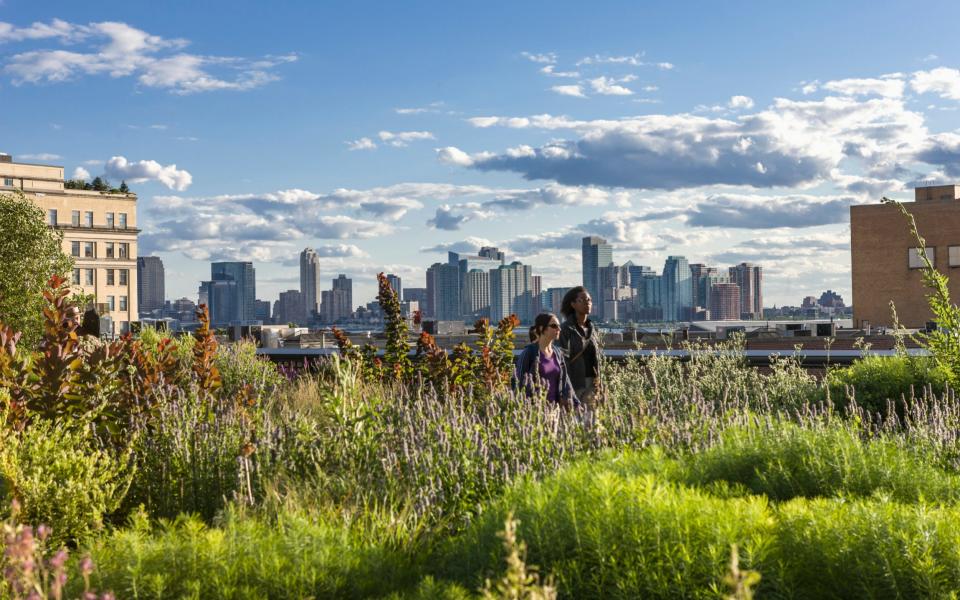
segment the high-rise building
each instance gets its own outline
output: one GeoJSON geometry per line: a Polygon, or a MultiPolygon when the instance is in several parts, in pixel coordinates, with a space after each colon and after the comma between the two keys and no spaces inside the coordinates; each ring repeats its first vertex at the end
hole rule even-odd
{"type": "Polygon", "coordinates": [[[652,272],[645,272],[636,282],[635,311],[636,319],[640,321],[663,321],[663,292],[662,287],[663,281],[662,277],[652,272]]]}
{"type": "MultiPolygon", "coordinates": [[[[714,268],[708,268],[701,277],[695,288],[699,293],[699,297],[703,303],[696,305],[709,309],[713,304],[713,284],[724,284],[731,283],[728,271],[720,272],[714,268]]],[[[710,320],[714,318],[711,313],[710,320]]]]}
{"type": "Polygon", "coordinates": [[[425,311],[427,302],[427,288],[413,288],[409,287],[402,290],[402,298],[404,302],[417,302],[420,310],[425,311]]]}
{"type": "Polygon", "coordinates": [[[241,296],[239,284],[232,279],[213,279],[215,280],[201,282],[199,292],[199,303],[207,306],[211,325],[215,327],[226,327],[232,322],[240,320],[237,316],[239,312],[238,302],[241,296]]]}
{"type": "Polygon", "coordinates": [[[269,323],[271,319],[271,305],[269,301],[259,300],[255,300],[255,316],[256,320],[259,320],[264,323],[269,323]]]}
{"type": "Polygon", "coordinates": [[[631,260],[623,265],[627,267],[629,274],[629,285],[635,289],[639,287],[641,279],[647,276],[654,275],[654,271],[650,266],[634,265],[631,260]]]}
{"type": "Polygon", "coordinates": [[[505,254],[496,247],[488,247],[484,246],[479,249],[478,256],[486,258],[498,260],[501,264],[505,264],[505,254]]]}
{"type": "Polygon", "coordinates": [[[313,248],[305,248],[300,254],[300,288],[303,298],[304,311],[307,318],[314,314],[319,314],[319,306],[321,286],[320,283],[320,257],[313,248]]]}
{"type": "MultiPolygon", "coordinates": [[[[503,255],[494,248],[486,248],[488,255],[466,255],[454,252],[448,252],[448,264],[457,266],[459,270],[459,284],[461,305],[460,312],[466,318],[472,318],[476,316],[467,306],[468,301],[466,287],[467,273],[476,269],[486,272],[501,265],[502,261],[493,255],[498,254],[503,255]]],[[[489,306],[489,298],[478,300],[484,306],[489,306]]],[[[473,293],[478,290],[487,288],[474,288],[473,293]]]]}
{"type": "Polygon", "coordinates": [[[542,276],[538,275],[531,275],[531,292],[532,296],[531,313],[534,319],[543,309],[541,302],[542,286],[542,276]]]}
{"type": "Polygon", "coordinates": [[[166,312],[166,316],[176,319],[182,322],[192,322],[196,321],[196,312],[197,304],[188,298],[184,297],[170,302],[166,312]]]}
{"type": "Polygon", "coordinates": [[[129,330],[129,322],[137,320],[139,314],[137,252],[138,237],[137,218],[137,195],[133,193],[114,193],[64,188],[64,167],[14,162],[9,154],[0,154],[0,193],[20,191],[47,214],[47,225],[63,233],[63,251],[74,258],[74,267],[71,279],[74,288],[94,296],[98,310],[112,321],[113,333],[121,334],[129,330]]]}
{"type": "Polygon", "coordinates": [[[228,323],[232,321],[246,321],[255,320],[255,305],[256,295],[255,270],[251,262],[213,262],[211,266],[211,281],[232,281],[236,282],[235,292],[237,297],[233,300],[234,311],[228,318],[222,314],[217,317],[223,319],[219,323],[228,323]]]}
{"type": "Polygon", "coordinates": [[[729,268],[730,281],[737,284],[740,288],[741,300],[741,319],[763,319],[762,288],[762,267],[748,263],[742,263],[729,268]]]}
{"type": "Polygon", "coordinates": [[[691,305],[696,308],[697,307],[708,308],[705,299],[707,295],[706,290],[703,289],[704,283],[704,276],[711,271],[717,270],[702,263],[692,263],[689,265],[691,273],[692,296],[691,305]]]}
{"type": "Polygon", "coordinates": [[[332,280],[332,289],[322,291],[321,296],[322,300],[321,305],[321,320],[327,323],[333,323],[348,318],[352,315],[353,311],[352,280],[347,277],[343,274],[339,274],[338,277],[332,280]]]}
{"type": "Polygon", "coordinates": [[[692,313],[692,299],[693,287],[691,281],[691,272],[686,258],[682,256],[669,256],[665,262],[662,278],[662,295],[663,317],[665,321],[677,321],[690,320],[692,313]]]}
{"type": "Polygon", "coordinates": [[[490,280],[491,316],[491,322],[496,322],[513,313],[524,323],[532,323],[533,295],[532,267],[516,261],[508,265],[503,265],[489,271],[490,280]]]}
{"type": "Polygon", "coordinates": [[[542,304],[543,310],[548,310],[556,315],[562,321],[564,318],[561,312],[563,298],[570,288],[560,287],[552,287],[542,292],[541,296],[543,297],[542,304]]]}
{"type": "Polygon", "coordinates": [[[465,317],[472,319],[490,317],[490,278],[489,271],[478,269],[473,269],[467,273],[463,289],[462,305],[465,317]]]}
{"type": "Polygon", "coordinates": [[[602,286],[600,279],[600,268],[612,264],[613,260],[612,246],[603,239],[595,236],[582,238],[582,275],[583,285],[587,290],[594,302],[594,310],[599,314],[595,315],[598,320],[603,320],[602,308],[603,304],[602,286]]]}
{"type": "Polygon", "coordinates": [[[291,323],[298,324],[302,324],[306,318],[306,312],[304,302],[304,294],[298,290],[289,290],[279,294],[277,309],[274,315],[278,323],[283,324],[291,323]]]}
{"type": "Polygon", "coordinates": [[[711,320],[739,320],[741,312],[741,294],[739,286],[734,283],[713,283],[711,287],[709,311],[711,320]]]}
{"type": "Polygon", "coordinates": [[[165,305],[165,273],[162,261],[158,256],[137,257],[137,303],[140,315],[153,315],[157,311],[162,311],[165,305]]]}
{"type": "Polygon", "coordinates": [[[401,298],[402,292],[402,282],[401,277],[393,274],[387,274],[386,278],[390,286],[394,292],[397,296],[398,300],[401,298]]]}
{"type": "Polygon", "coordinates": [[[427,289],[426,316],[432,319],[454,321],[462,320],[461,309],[461,299],[460,270],[458,265],[452,264],[435,263],[427,269],[426,277],[427,289]]]}

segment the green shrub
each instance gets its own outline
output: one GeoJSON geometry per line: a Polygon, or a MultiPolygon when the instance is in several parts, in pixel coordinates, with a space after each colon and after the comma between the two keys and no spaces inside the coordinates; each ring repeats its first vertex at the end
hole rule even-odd
{"type": "Polygon", "coordinates": [[[931,358],[898,356],[884,357],[867,355],[846,368],[831,370],[827,377],[831,401],[841,407],[848,403],[851,395],[858,405],[872,412],[886,413],[888,409],[888,402],[902,405],[901,399],[908,401],[923,397],[925,388],[929,387],[934,394],[942,394],[952,380],[951,372],[931,358]]]}
{"type": "Polygon", "coordinates": [[[39,420],[22,431],[0,431],[0,510],[5,510],[15,498],[21,505],[20,520],[33,525],[45,524],[52,528],[51,543],[55,545],[89,538],[91,534],[102,529],[105,518],[118,508],[128,488],[132,475],[129,457],[112,449],[101,448],[89,425],[39,420]]]}
{"type": "Polygon", "coordinates": [[[771,428],[729,429],[716,447],[684,459],[683,474],[675,477],[690,485],[706,485],[717,480],[741,486],[750,493],[763,495],[779,501],[796,497],[857,496],[865,497],[882,494],[900,502],[953,502],[960,498],[960,477],[947,473],[931,464],[929,458],[904,447],[896,440],[885,437],[864,441],[855,427],[843,424],[806,428],[778,421],[771,428]]]}
{"type": "Polygon", "coordinates": [[[270,360],[256,355],[256,345],[246,340],[234,344],[220,345],[217,349],[215,363],[220,372],[222,383],[221,394],[228,398],[242,398],[260,401],[269,398],[280,391],[287,381],[270,360]]]}

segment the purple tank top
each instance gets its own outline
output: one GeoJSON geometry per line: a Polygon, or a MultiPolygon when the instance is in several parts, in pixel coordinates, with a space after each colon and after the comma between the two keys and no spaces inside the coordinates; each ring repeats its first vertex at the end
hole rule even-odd
{"type": "Polygon", "coordinates": [[[540,354],[540,372],[541,384],[547,385],[547,399],[556,402],[560,402],[560,367],[556,351],[554,351],[553,356],[549,357],[541,351],[540,354]]]}

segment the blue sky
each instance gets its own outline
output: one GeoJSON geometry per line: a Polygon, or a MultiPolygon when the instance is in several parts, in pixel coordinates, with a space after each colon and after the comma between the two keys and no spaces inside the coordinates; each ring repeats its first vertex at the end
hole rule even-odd
{"type": "Polygon", "coordinates": [[[513,258],[532,263],[547,287],[579,283],[579,237],[600,234],[615,244],[615,259],[660,267],[670,253],[722,267],[749,259],[765,267],[765,304],[792,304],[831,287],[850,299],[848,206],[889,196],[910,199],[912,182],[960,180],[960,56],[953,31],[960,6],[946,2],[456,3],[50,2],[0,0],[0,148],[21,160],[65,165],[67,172],[127,180],[140,197],[141,254],[158,254],[167,266],[167,297],[196,296],[198,282],[209,275],[209,260],[254,260],[260,298],[273,300],[282,289],[298,288],[297,253],[309,245],[324,254],[323,280],[344,272],[354,278],[356,303],[372,299],[376,271],[396,271],[408,286],[422,286],[425,266],[445,259],[446,250],[497,244],[513,258]]]}

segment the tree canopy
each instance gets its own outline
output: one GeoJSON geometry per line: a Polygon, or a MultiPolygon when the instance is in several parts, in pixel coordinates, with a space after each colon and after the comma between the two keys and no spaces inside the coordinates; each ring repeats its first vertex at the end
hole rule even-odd
{"type": "Polygon", "coordinates": [[[18,191],[13,194],[0,194],[0,301],[0,321],[23,334],[23,342],[30,348],[41,336],[44,301],[42,293],[52,274],[66,275],[72,268],[72,259],[62,251],[62,233],[47,226],[43,210],[18,191]]]}

